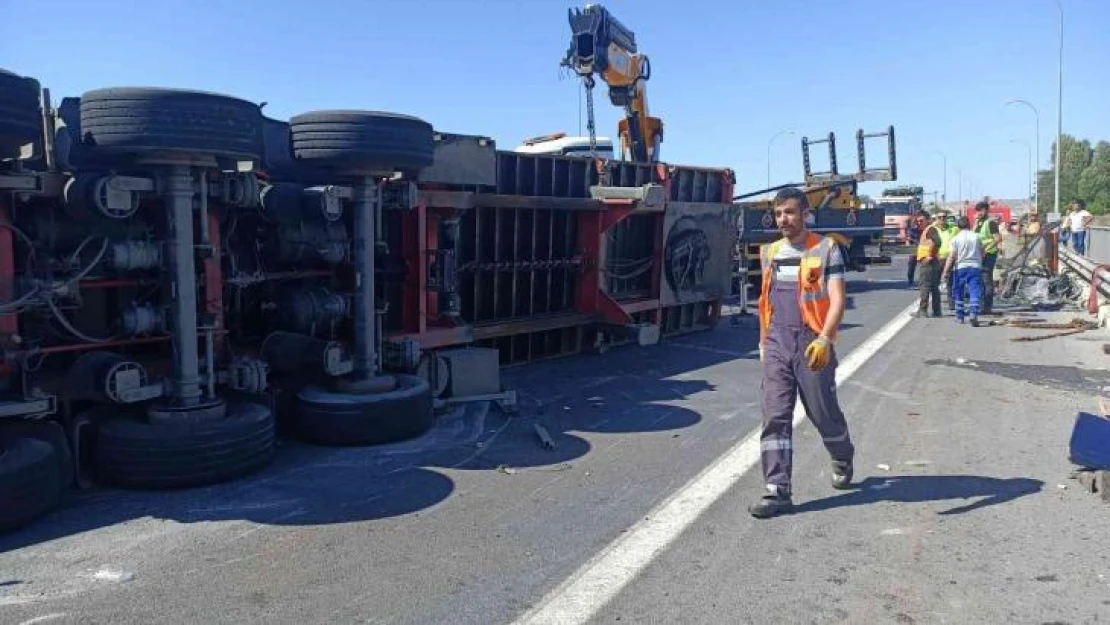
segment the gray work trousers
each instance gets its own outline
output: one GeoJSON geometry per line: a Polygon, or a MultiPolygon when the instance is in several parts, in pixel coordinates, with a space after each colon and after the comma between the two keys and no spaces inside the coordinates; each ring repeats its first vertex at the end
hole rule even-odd
{"type": "Polygon", "coordinates": [[[808,417],[818,431],[829,454],[836,461],[853,461],[855,451],[845,417],[839,405],[836,389],[835,374],[838,362],[834,350],[826,367],[819,371],[811,371],[806,365],[804,351],[816,334],[803,324],[798,306],[798,288],[796,284],[776,284],[771,289],[773,316],[765,343],[762,382],[762,413],[761,458],[765,484],[782,494],[790,494],[791,488],[793,439],[792,424],[796,400],[799,394],[808,417]]]}

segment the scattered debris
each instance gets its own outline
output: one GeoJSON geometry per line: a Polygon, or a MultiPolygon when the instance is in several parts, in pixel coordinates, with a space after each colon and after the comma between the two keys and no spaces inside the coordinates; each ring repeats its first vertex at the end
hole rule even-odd
{"type": "Polygon", "coordinates": [[[107,569],[102,569],[93,573],[92,578],[99,581],[103,581],[123,583],[129,582],[133,580],[135,576],[134,573],[107,569]]]}
{"type": "Polygon", "coordinates": [[[557,444],[544,426],[538,423],[534,423],[534,429],[539,439],[541,444],[545,449],[553,451],[557,449],[557,444]]]}
{"type": "Polygon", "coordinates": [[[552,467],[542,467],[534,469],[534,471],[545,472],[560,472],[568,470],[574,467],[569,463],[563,463],[552,467]]]}
{"type": "Polygon", "coordinates": [[[930,465],[932,461],[924,460],[911,460],[903,462],[906,466],[917,467],[921,467],[930,465]]]}
{"type": "Polygon", "coordinates": [[[890,471],[891,469],[890,465],[886,464],[877,464],[876,467],[877,468],[884,471],[890,471]]]}
{"type": "Polygon", "coordinates": [[[504,474],[512,475],[516,473],[516,469],[504,464],[496,466],[496,470],[504,474]]]}

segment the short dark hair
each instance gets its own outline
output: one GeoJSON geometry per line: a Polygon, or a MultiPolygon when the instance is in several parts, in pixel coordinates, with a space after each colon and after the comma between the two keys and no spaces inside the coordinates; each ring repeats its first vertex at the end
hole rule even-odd
{"type": "Polygon", "coordinates": [[[776,194],[773,202],[776,207],[790,200],[794,200],[798,203],[800,210],[807,210],[810,208],[806,194],[799,189],[793,187],[790,187],[779,190],[776,194]]]}
{"type": "Polygon", "coordinates": [[[1085,200],[1081,199],[1074,199],[1073,202],[1074,203],[1081,209],[1079,210],[1083,210],[1087,207],[1086,206],[1085,200]]]}
{"type": "Polygon", "coordinates": [[[965,216],[960,216],[957,221],[958,228],[963,229],[970,229],[970,220],[965,216]]]}
{"type": "Polygon", "coordinates": [[[990,206],[989,202],[985,201],[979,201],[975,206],[975,211],[989,211],[990,206]]]}

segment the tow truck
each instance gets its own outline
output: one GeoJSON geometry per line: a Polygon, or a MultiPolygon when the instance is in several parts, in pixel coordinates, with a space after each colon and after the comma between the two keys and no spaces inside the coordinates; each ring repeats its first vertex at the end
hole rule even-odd
{"type": "Polygon", "coordinates": [[[734,263],[733,291],[744,290],[743,283],[758,289],[760,280],[759,261],[759,247],[778,238],[780,234],[774,223],[772,194],[784,188],[801,187],[813,208],[809,225],[813,231],[830,236],[840,245],[849,270],[861,272],[871,265],[889,265],[892,257],[882,244],[885,215],[883,208],[866,204],[859,198],[858,185],[862,182],[897,180],[895,129],[890,125],[884,132],[867,133],[860,129],[856,133],[858,171],[850,174],[839,173],[835,133],[830,132],[826,138],[813,140],[803,137],[801,143],[805,182],[784,184],[735,196],[735,216],[738,232],[734,263]],[[888,162],[886,167],[868,167],[865,143],[872,138],[886,138],[888,162]],[[813,170],[810,149],[814,144],[827,144],[829,152],[829,170],[818,172],[813,170]]]}

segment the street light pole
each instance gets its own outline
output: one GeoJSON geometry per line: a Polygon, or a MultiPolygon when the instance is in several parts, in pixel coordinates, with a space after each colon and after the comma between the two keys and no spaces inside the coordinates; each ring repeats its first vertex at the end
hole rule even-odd
{"type": "Polygon", "coordinates": [[[1061,158],[1062,146],[1062,63],[1064,28],[1064,19],[1063,8],[1060,0],[1056,0],[1059,12],[1058,92],[1057,115],[1057,130],[1054,189],[1054,210],[1055,214],[1060,214],[1060,200],[1061,196],[1060,185],[1061,158]]]}
{"type": "Polygon", "coordinates": [[[780,136],[785,135],[794,135],[793,130],[781,130],[770,138],[767,147],[767,183],[766,188],[771,188],[771,150],[774,140],[780,136]]]}
{"type": "Polygon", "coordinates": [[[939,150],[934,151],[943,158],[943,181],[942,185],[943,189],[942,194],[942,204],[946,204],[947,198],[947,159],[945,154],[939,150]]]}
{"type": "Polygon", "coordinates": [[[1026,106],[1032,110],[1035,116],[1035,125],[1036,133],[1035,140],[1036,148],[1035,152],[1036,156],[1036,168],[1033,170],[1035,179],[1033,195],[1033,200],[1037,211],[1039,211],[1039,168],[1041,164],[1040,157],[1040,142],[1039,119],[1039,112],[1033,104],[1023,99],[1007,101],[1005,105],[1017,104],[1021,104],[1026,106]]]}
{"type": "Polygon", "coordinates": [[[1032,149],[1027,140],[1019,139],[1010,139],[1010,143],[1019,143],[1025,145],[1027,152],[1027,168],[1028,166],[1027,174],[1029,175],[1028,190],[1028,197],[1032,197],[1033,189],[1032,176],[1031,172],[1032,168],[1032,149]]]}

